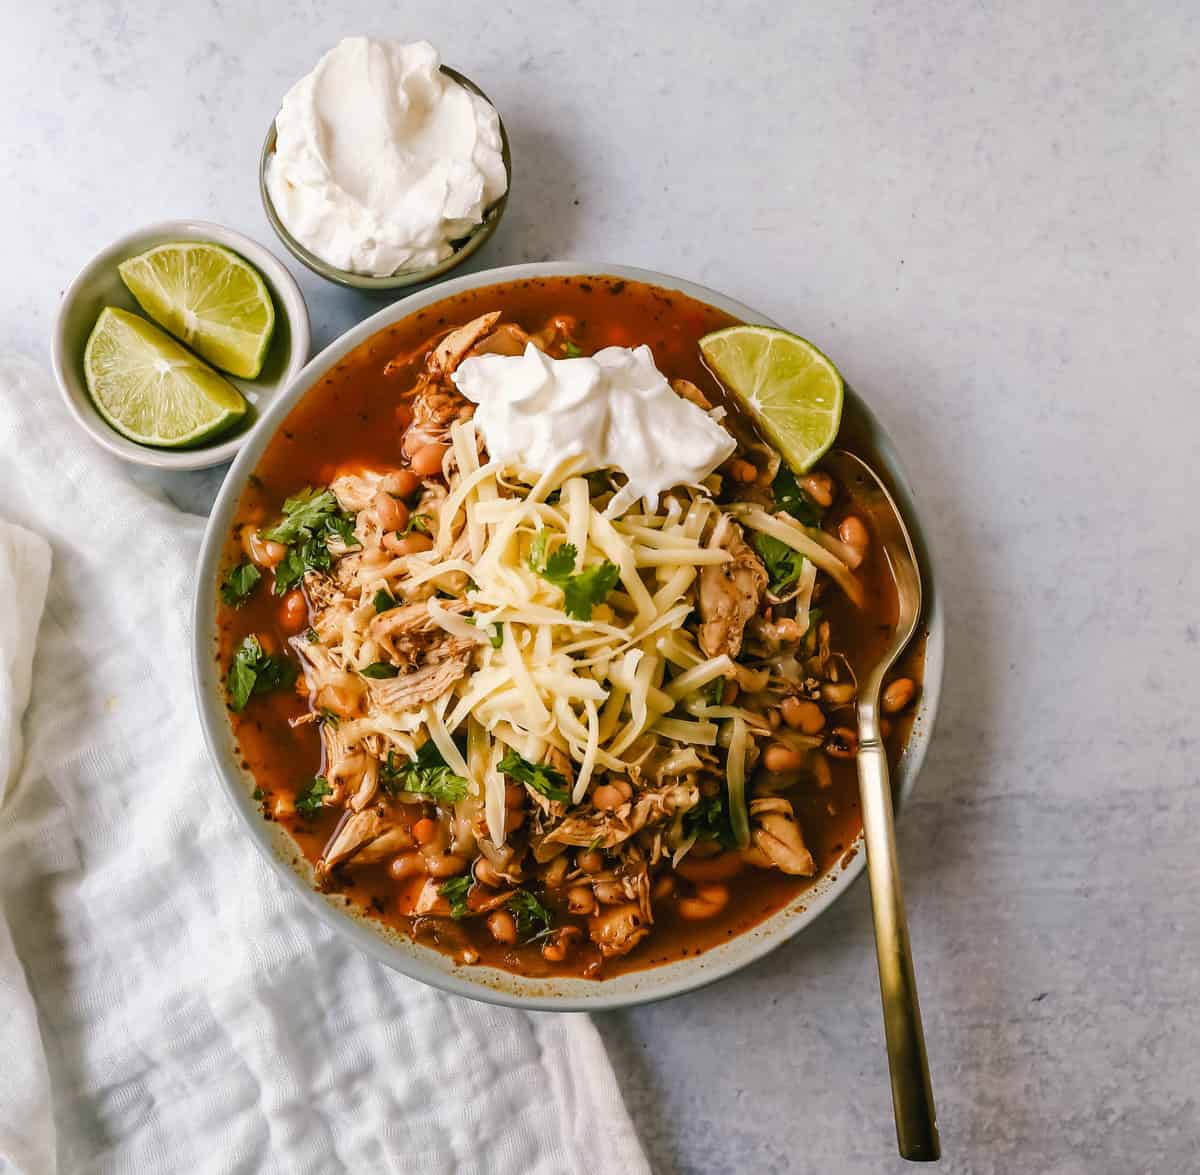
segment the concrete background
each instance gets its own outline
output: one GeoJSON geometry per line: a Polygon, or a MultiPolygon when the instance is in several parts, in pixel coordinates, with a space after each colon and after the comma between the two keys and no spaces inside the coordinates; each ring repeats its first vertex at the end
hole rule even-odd
{"type": "MultiPolygon", "coordinates": [[[[493,96],[510,131],[517,175],[506,223],[472,267],[551,258],[613,260],[675,272],[728,292],[818,341],[884,418],[908,461],[940,561],[951,629],[943,715],[919,790],[899,834],[948,1172],[1184,1172],[1200,1166],[1200,888],[1197,681],[1200,663],[1198,288],[1200,11],[1193,3],[1087,3],[595,4],[367,3],[7,3],[9,57],[0,84],[0,219],[9,226],[0,274],[0,347],[45,357],[58,295],[83,262],[118,233],[169,216],[215,218],[274,246],[255,189],[258,148],[281,94],[337,37],[353,31],[431,40],[493,96]]],[[[861,886],[800,939],[731,981],[667,1004],[598,1018],[641,1135],[658,1172],[897,1172],[866,894],[861,886]]],[[[380,304],[301,274],[318,348],[380,304]]],[[[173,499],[204,510],[220,472],[164,480],[173,499]]]]}

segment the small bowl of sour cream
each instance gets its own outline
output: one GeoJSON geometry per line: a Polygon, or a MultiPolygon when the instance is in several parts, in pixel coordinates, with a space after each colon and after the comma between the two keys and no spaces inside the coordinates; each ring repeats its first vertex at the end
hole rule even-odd
{"type": "Polygon", "coordinates": [[[506,207],[512,171],[508,139],[497,109],[471,80],[443,64],[433,45],[348,37],[326,53],[311,72],[289,89],[264,141],[260,164],[260,193],[268,220],[286,248],[310,270],[340,285],[366,291],[389,291],[423,283],[444,275],[477,251],[493,234],[506,207]]]}

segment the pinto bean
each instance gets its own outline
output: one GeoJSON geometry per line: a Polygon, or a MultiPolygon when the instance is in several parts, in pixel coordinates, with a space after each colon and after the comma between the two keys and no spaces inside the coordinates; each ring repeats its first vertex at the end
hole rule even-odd
{"type": "Polygon", "coordinates": [[[569,868],[570,862],[568,854],[564,852],[552,860],[545,868],[542,873],[542,880],[545,887],[553,889],[560,888],[564,882],[569,868]]]}
{"type": "Polygon", "coordinates": [[[434,443],[424,445],[416,450],[411,457],[410,465],[413,473],[423,477],[431,477],[441,473],[445,456],[448,451],[448,446],[434,443]]]}
{"type": "Polygon", "coordinates": [[[280,610],[281,616],[281,624],[286,631],[294,633],[298,632],[307,625],[308,617],[308,611],[307,602],[302,591],[298,589],[293,589],[284,595],[280,610]]]}
{"type": "Polygon", "coordinates": [[[693,921],[705,920],[713,917],[720,913],[728,902],[729,894],[728,888],[723,883],[708,883],[697,886],[694,894],[680,899],[678,905],[680,915],[686,920],[693,921]]]}
{"type": "Polygon", "coordinates": [[[394,857],[389,864],[388,871],[391,878],[397,881],[401,881],[411,877],[426,873],[426,861],[419,852],[407,852],[394,857]]]}
{"type": "Polygon", "coordinates": [[[379,482],[379,488],[384,492],[398,498],[407,498],[418,490],[421,485],[421,479],[410,470],[402,469],[393,471],[385,475],[379,482]]]}
{"type": "Polygon", "coordinates": [[[597,809],[609,811],[619,808],[632,797],[632,788],[628,781],[620,778],[594,788],[591,794],[593,804],[597,809]]]}
{"type": "Polygon", "coordinates": [[[473,870],[475,880],[481,884],[494,888],[500,888],[503,884],[503,880],[496,869],[487,858],[481,856],[475,860],[473,870]]]}
{"type": "Polygon", "coordinates": [[[816,703],[809,700],[792,696],[785,699],[781,705],[782,718],[789,727],[808,735],[815,735],[824,728],[826,721],[824,713],[816,703]]]}
{"type": "Polygon", "coordinates": [[[467,862],[463,857],[451,854],[435,853],[425,853],[425,870],[429,876],[437,878],[446,878],[460,875],[466,870],[467,862]]]}
{"type": "Polygon", "coordinates": [[[783,742],[774,742],[767,747],[763,755],[763,766],[769,773],[782,773],[800,768],[804,760],[803,752],[783,742]]]}
{"type": "Polygon", "coordinates": [[[852,701],[855,695],[855,685],[851,682],[826,682],[821,687],[821,695],[824,700],[834,705],[845,705],[852,701]]]}
{"type": "Polygon", "coordinates": [[[517,940],[517,930],[515,921],[511,913],[503,909],[498,909],[491,912],[488,916],[486,922],[489,931],[497,942],[506,945],[514,945],[517,940]]]}
{"type": "Polygon", "coordinates": [[[831,476],[822,472],[813,472],[799,480],[799,486],[808,497],[817,505],[822,508],[827,508],[832,505],[835,496],[836,486],[831,476]]]}
{"type": "Polygon", "coordinates": [[[589,915],[594,912],[596,904],[595,896],[590,886],[584,885],[578,885],[570,888],[567,892],[567,905],[571,913],[582,915],[589,915]]]}
{"type": "Polygon", "coordinates": [[[847,515],[838,525],[838,537],[850,550],[854,556],[850,564],[852,568],[858,567],[865,556],[870,544],[869,532],[861,519],[854,515],[847,515]]]}
{"type": "Polygon", "coordinates": [[[382,529],[391,532],[403,530],[407,524],[409,515],[408,509],[404,503],[389,493],[380,491],[376,494],[372,503],[373,509],[382,529]]]}
{"type": "Polygon", "coordinates": [[[884,713],[895,714],[905,710],[912,701],[916,691],[915,682],[910,678],[904,677],[893,680],[885,689],[882,696],[882,706],[884,713]]]}
{"type": "Polygon", "coordinates": [[[599,850],[589,849],[576,853],[576,863],[579,868],[586,873],[599,873],[604,866],[603,855],[599,850]]]}

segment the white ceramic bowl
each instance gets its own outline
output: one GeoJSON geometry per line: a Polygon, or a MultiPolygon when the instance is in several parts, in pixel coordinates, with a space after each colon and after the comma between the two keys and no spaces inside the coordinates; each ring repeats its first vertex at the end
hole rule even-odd
{"type": "Polygon", "coordinates": [[[124,236],[91,259],[64,293],[52,339],[52,362],[59,387],[74,419],[98,444],[124,460],[161,469],[188,470],[208,468],[231,460],[274,402],[308,360],[311,344],[309,316],[302,293],[289,271],[273,254],[245,235],[217,224],[191,220],[162,222],[124,236]],[[252,408],[235,430],[194,448],[174,450],[141,446],[121,436],[99,414],[88,392],[83,371],[83,358],[87,340],[103,307],[115,306],[146,316],[119,277],[118,264],[157,245],[172,241],[204,241],[226,246],[257,268],[272,295],[276,312],[275,331],[261,375],[255,381],[226,376],[243,391],[252,408]]]}
{"type": "MultiPolygon", "coordinates": [[[[483,966],[466,966],[348,911],[344,898],[314,891],[310,869],[282,827],[264,820],[252,796],[256,781],[241,767],[223,697],[216,651],[217,578],[220,557],[247,479],[289,410],[341,359],[376,332],[422,308],[463,291],[502,282],[544,276],[613,275],[676,290],[717,307],[745,321],[775,325],[750,308],[703,287],[656,272],[615,265],[571,263],[537,263],[502,268],[461,277],[411,295],[358,324],[309,363],[289,389],[271,405],[226,478],[211,515],[198,564],[193,629],[194,684],[207,744],[225,789],[246,828],[282,879],[320,918],[378,960],[414,978],[455,993],[490,1002],[533,1009],[599,1011],[648,1002],[686,992],[729,975],[760,958],[803,929],[843,893],[863,871],[865,860],[859,836],[857,850],[783,909],[750,930],[696,957],[599,981],[570,978],[530,979],[483,966]]],[[[922,628],[927,634],[924,678],[915,725],[892,781],[899,804],[911,793],[930,737],[940,691],[943,663],[943,619],[937,582],[906,477],[886,433],[862,400],[847,388],[843,426],[868,447],[903,512],[921,559],[925,597],[922,628]]]]}

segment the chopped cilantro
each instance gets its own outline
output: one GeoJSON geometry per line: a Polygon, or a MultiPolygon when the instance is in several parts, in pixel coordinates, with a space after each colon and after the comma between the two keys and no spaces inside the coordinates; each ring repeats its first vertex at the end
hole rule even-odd
{"type": "Polygon", "coordinates": [[[508,910],[513,914],[519,936],[526,942],[545,937],[553,931],[553,914],[530,890],[518,889],[507,903],[508,910]]]}
{"type": "Polygon", "coordinates": [[[439,887],[438,894],[449,902],[450,906],[451,917],[458,920],[464,917],[470,912],[467,903],[467,897],[472,886],[472,879],[468,874],[450,879],[439,887]]]}
{"type": "Polygon", "coordinates": [[[563,773],[545,764],[533,764],[514,751],[509,750],[500,761],[498,767],[501,772],[526,785],[553,802],[567,803],[570,799],[570,786],[563,773]]]}
{"type": "Polygon", "coordinates": [[[402,538],[416,531],[427,535],[431,533],[431,518],[428,514],[420,513],[412,513],[409,518],[404,528],[396,533],[402,538]]]}
{"type": "Polygon", "coordinates": [[[790,468],[786,464],[782,464],[773,481],[773,491],[776,508],[788,513],[803,525],[810,526],[820,526],[824,511],[800,488],[790,468]]]}
{"type": "Polygon", "coordinates": [[[261,787],[256,787],[252,793],[252,798],[256,801],[262,801],[265,793],[261,787]]]}
{"type": "Polygon", "coordinates": [[[396,608],[398,605],[396,599],[384,588],[380,588],[376,593],[374,599],[374,609],[377,614],[396,608]]]}
{"type": "Polygon", "coordinates": [[[226,678],[232,709],[237,712],[243,711],[251,696],[291,686],[298,672],[297,667],[285,657],[266,654],[257,636],[250,635],[245,638],[237,650],[226,678]]]}
{"type": "Polygon", "coordinates": [[[683,829],[685,836],[695,835],[698,840],[708,840],[715,841],[725,848],[734,847],[735,841],[723,796],[715,796],[701,799],[699,804],[686,812],[683,819],[683,829]]]}
{"type": "Polygon", "coordinates": [[[567,340],[564,345],[564,353],[567,358],[576,358],[582,356],[583,352],[574,342],[567,340]]]}
{"type": "Polygon", "coordinates": [[[333,790],[327,779],[322,776],[316,776],[308,786],[296,796],[295,809],[308,819],[314,818],[323,806],[324,797],[331,795],[333,790]]]}
{"type": "Polygon", "coordinates": [[[414,759],[398,763],[390,750],[380,776],[384,787],[392,792],[405,791],[422,794],[439,803],[452,804],[464,798],[469,790],[469,782],[451,770],[432,740],[427,740],[418,751],[414,759]]]}
{"type": "Polygon", "coordinates": [[[578,620],[590,620],[594,606],[602,602],[619,580],[618,566],[607,560],[574,574],[577,551],[573,544],[563,544],[547,557],[545,552],[549,534],[543,528],[535,537],[529,557],[529,566],[540,576],[561,589],[564,595],[564,605],[567,615],[578,620]]]}
{"type": "Polygon", "coordinates": [[[311,538],[323,528],[326,520],[339,512],[336,498],[331,490],[309,487],[285,501],[283,507],[283,519],[264,534],[265,539],[287,545],[295,544],[300,539],[311,538]]]}
{"type": "Polygon", "coordinates": [[[327,708],[321,708],[319,712],[320,720],[334,729],[338,727],[340,720],[339,716],[331,710],[327,708]]]}
{"type": "Polygon", "coordinates": [[[264,534],[265,539],[287,545],[288,551],[275,569],[274,593],[280,596],[301,581],[307,570],[328,571],[332,564],[332,555],[328,547],[329,539],[336,538],[349,547],[357,545],[353,517],[342,512],[332,491],[310,487],[284,502],[282,520],[264,534]]]}
{"type": "Polygon", "coordinates": [[[309,643],[319,643],[320,639],[319,635],[315,628],[310,626],[306,631],[306,638],[309,643]]]}
{"type": "Polygon", "coordinates": [[[362,676],[372,679],[387,679],[396,677],[399,673],[398,666],[385,662],[374,662],[359,670],[362,676]]]}
{"type": "Polygon", "coordinates": [[[803,569],[804,557],[788,545],[770,535],[760,532],[754,535],[754,545],[763,562],[768,574],[771,591],[778,593],[795,583],[803,569]]]}
{"type": "Polygon", "coordinates": [[[240,607],[248,598],[262,577],[259,569],[252,563],[242,562],[229,571],[222,582],[220,589],[221,597],[226,604],[233,607],[240,607]]]}

